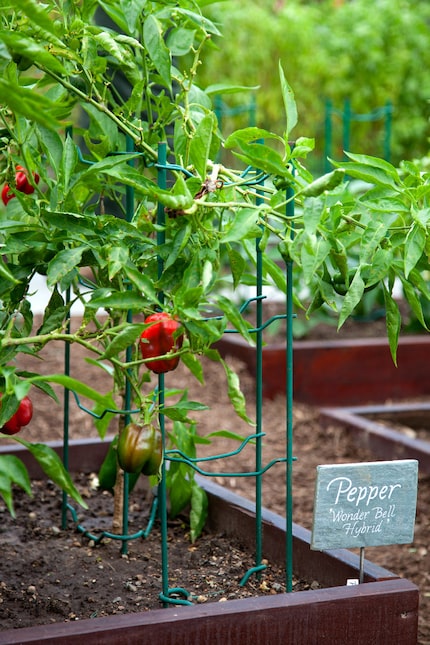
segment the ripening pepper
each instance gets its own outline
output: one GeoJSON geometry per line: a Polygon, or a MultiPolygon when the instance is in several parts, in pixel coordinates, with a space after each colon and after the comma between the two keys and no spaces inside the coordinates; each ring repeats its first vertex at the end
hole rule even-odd
{"type": "Polygon", "coordinates": [[[123,470],[128,473],[136,473],[141,471],[145,465],[152,457],[156,444],[155,438],[156,430],[151,424],[145,425],[134,423],[129,423],[121,432],[118,440],[117,451],[118,463],[123,470]]]}
{"type": "Polygon", "coordinates": [[[160,431],[157,427],[154,430],[154,445],[153,450],[151,455],[144,465],[143,464],[142,473],[145,475],[156,475],[159,473],[161,464],[163,459],[163,455],[162,436],[160,431]]]}
{"type": "Polygon", "coordinates": [[[3,434],[12,435],[16,434],[20,431],[22,427],[28,425],[32,418],[33,414],[33,407],[31,399],[27,396],[26,396],[20,401],[18,409],[0,430],[3,434]]]}
{"type": "MultiPolygon", "coordinates": [[[[22,165],[17,165],[16,168],[15,178],[15,182],[16,190],[23,193],[28,195],[34,193],[34,186],[30,182],[28,178],[28,172],[22,165]]],[[[5,184],[2,190],[2,200],[5,205],[9,204],[8,203],[15,195],[11,190],[9,185],[5,184]]],[[[33,171],[33,179],[36,184],[38,184],[40,180],[39,174],[33,171]]]]}
{"type": "MultiPolygon", "coordinates": [[[[177,332],[180,328],[180,323],[169,314],[165,312],[160,312],[149,315],[144,322],[149,325],[142,333],[140,339],[140,348],[143,359],[154,358],[165,355],[172,351],[175,352],[179,350],[182,345],[183,339],[183,335],[177,332]]],[[[161,360],[155,360],[147,363],[148,369],[158,374],[174,370],[177,366],[179,362],[179,356],[169,358],[165,358],[161,360]]]]}

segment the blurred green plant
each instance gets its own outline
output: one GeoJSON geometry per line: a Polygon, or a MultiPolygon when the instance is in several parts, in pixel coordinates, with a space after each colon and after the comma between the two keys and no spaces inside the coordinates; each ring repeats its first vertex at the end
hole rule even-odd
{"type": "MultiPolygon", "coordinates": [[[[199,82],[203,85],[214,82],[214,78],[237,84],[259,86],[257,97],[257,123],[268,129],[278,131],[282,128],[282,106],[277,89],[277,73],[275,61],[281,60],[290,83],[296,90],[296,98],[303,131],[316,140],[316,154],[310,162],[319,173],[323,167],[325,102],[328,98],[337,109],[342,110],[345,99],[349,99],[354,113],[366,114],[390,101],[393,105],[392,160],[396,165],[401,159],[422,156],[428,152],[430,79],[427,72],[430,54],[430,4],[424,0],[357,0],[338,3],[328,0],[317,2],[257,0],[230,0],[214,6],[210,14],[222,30],[222,37],[213,37],[213,46],[198,71],[199,82]]],[[[350,150],[383,157],[383,123],[353,123],[350,150]]],[[[336,159],[342,159],[341,135],[333,137],[338,147],[336,159]]],[[[341,121],[334,119],[334,135],[342,126],[341,121]]],[[[241,99],[244,104],[249,100],[244,94],[241,99]]]]}

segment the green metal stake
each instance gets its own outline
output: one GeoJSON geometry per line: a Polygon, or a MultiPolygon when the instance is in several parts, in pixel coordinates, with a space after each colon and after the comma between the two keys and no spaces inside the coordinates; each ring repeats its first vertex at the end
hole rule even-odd
{"type": "MultiPolygon", "coordinates": [[[[129,474],[125,472],[123,474],[124,479],[123,494],[122,523],[122,531],[124,535],[128,535],[129,517],[129,474]]],[[[134,205],[134,190],[131,186],[126,186],[126,221],[130,223],[133,217],[134,205]]],[[[129,379],[126,374],[125,383],[125,391],[124,398],[125,410],[131,410],[131,387],[129,379]]],[[[131,138],[127,135],[126,140],[126,152],[134,152],[134,145],[131,138]]],[[[123,540],[121,546],[121,554],[127,554],[128,550],[128,540],[123,540]]],[[[126,349],[126,360],[129,364],[132,359],[132,348],[131,346],[126,349]]],[[[124,414],[124,421],[125,427],[130,421],[130,413],[124,414]]],[[[132,323],[132,312],[130,309],[127,313],[127,322],[132,323]]],[[[134,161],[130,159],[127,163],[134,166],[134,161]]]]}
{"type": "Polygon", "coordinates": [[[343,124],[343,148],[344,156],[346,151],[349,151],[350,145],[350,137],[351,115],[351,107],[349,99],[344,100],[343,124]]]}
{"type": "MultiPolygon", "coordinates": [[[[166,469],[165,460],[163,460],[161,472],[161,480],[158,489],[160,521],[161,523],[161,554],[162,576],[162,592],[164,597],[167,597],[169,592],[168,575],[168,549],[167,520],[167,510],[166,469]]],[[[167,174],[166,170],[167,154],[167,147],[165,143],[160,143],[158,150],[158,186],[162,189],[166,189],[167,183],[167,174]]],[[[157,206],[157,222],[158,226],[157,235],[157,244],[161,245],[165,243],[165,233],[164,229],[165,221],[165,213],[163,205],[159,202],[157,206]]],[[[159,409],[162,410],[164,405],[164,374],[159,374],[158,379],[158,395],[159,409]]],[[[159,418],[160,430],[162,438],[162,445],[165,446],[165,423],[164,414],[160,411],[159,418]]],[[[158,257],[158,276],[160,277],[163,270],[163,263],[162,258],[158,257]]],[[[163,302],[163,295],[162,292],[159,296],[160,301],[163,302]]]]}
{"type": "Polygon", "coordinates": [[[330,100],[326,100],[325,107],[325,118],[324,151],[324,169],[327,173],[331,168],[328,160],[332,155],[332,104],[330,100]]]}
{"type": "Polygon", "coordinates": [[[385,125],[384,148],[384,158],[387,162],[391,160],[391,137],[392,115],[392,103],[388,100],[385,107],[385,125]]]}
{"type": "MultiPolygon", "coordinates": [[[[262,431],[262,393],[263,371],[263,333],[262,329],[263,319],[262,284],[263,280],[262,261],[262,253],[260,247],[261,238],[257,238],[256,243],[256,294],[257,298],[256,303],[256,404],[256,432],[259,436],[262,431]]],[[[256,440],[256,456],[255,469],[257,474],[255,482],[256,498],[256,546],[255,563],[256,567],[260,567],[262,559],[262,477],[260,473],[262,469],[262,437],[258,436],[256,440]]],[[[262,199],[257,196],[256,203],[261,205],[262,199]]]]}
{"type": "Polygon", "coordinates": [[[222,127],[223,107],[223,103],[221,95],[216,94],[214,98],[214,110],[218,123],[219,130],[222,132],[222,127]]]}
{"type": "MultiPolygon", "coordinates": [[[[63,464],[66,471],[68,472],[69,468],[69,428],[70,406],[70,390],[66,388],[64,389],[63,412],[63,464]]],[[[67,526],[67,513],[68,495],[64,490],[62,496],[61,524],[63,531],[67,526]]],[[[66,376],[70,376],[70,344],[65,342],[64,353],[64,372],[66,376]]],[[[71,328],[70,323],[70,310],[69,308],[67,315],[66,333],[70,333],[71,328]]],[[[66,129],[66,137],[72,137],[73,133],[73,128],[69,125],[66,129]]],[[[66,303],[70,303],[71,293],[70,286],[66,290],[66,303]]]]}
{"type": "MultiPolygon", "coordinates": [[[[290,259],[286,264],[286,275],[287,279],[286,292],[286,592],[292,592],[293,566],[292,514],[292,489],[293,443],[293,329],[292,325],[293,321],[293,265],[290,259]]],[[[294,217],[294,200],[292,199],[294,192],[292,188],[288,187],[286,193],[287,200],[286,215],[290,217],[294,217]]],[[[293,231],[291,234],[293,238],[293,231]]]]}
{"type": "MultiPolygon", "coordinates": [[[[69,428],[70,406],[70,390],[67,388],[64,389],[63,412],[63,465],[67,472],[69,469],[69,428]]],[[[62,493],[62,501],[61,524],[63,530],[67,529],[67,511],[68,495],[64,490],[62,493]]],[[[64,349],[64,372],[66,376],[70,376],[70,344],[66,342],[64,349]]],[[[71,328],[70,323],[70,309],[67,315],[67,320],[66,333],[70,333],[71,328]]],[[[71,293],[69,286],[66,291],[66,303],[70,302],[71,293]]]]}
{"type": "Polygon", "coordinates": [[[251,96],[251,101],[249,107],[249,126],[255,126],[256,124],[257,103],[255,94],[251,96]]]}

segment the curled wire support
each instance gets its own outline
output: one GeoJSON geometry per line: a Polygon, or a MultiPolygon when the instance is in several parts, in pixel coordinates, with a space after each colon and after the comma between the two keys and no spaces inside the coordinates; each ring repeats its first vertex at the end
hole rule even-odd
{"type": "Polygon", "coordinates": [[[158,512],[158,499],[157,495],[154,495],[148,520],[147,527],[132,534],[118,534],[103,530],[99,535],[96,535],[89,530],[85,528],[85,526],[79,522],[77,513],[73,506],[68,503],[67,508],[71,515],[77,531],[90,540],[96,545],[100,544],[105,539],[114,539],[126,542],[140,538],[146,539],[151,532],[158,512]]]}

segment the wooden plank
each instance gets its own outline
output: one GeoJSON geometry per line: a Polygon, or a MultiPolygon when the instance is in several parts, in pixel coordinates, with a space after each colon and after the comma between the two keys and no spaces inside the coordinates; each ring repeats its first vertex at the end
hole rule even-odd
{"type": "Polygon", "coordinates": [[[349,433],[355,443],[367,449],[376,456],[385,459],[416,459],[419,463],[419,471],[430,475],[430,442],[414,439],[402,433],[363,416],[363,411],[379,409],[373,406],[365,407],[361,406],[356,408],[321,408],[320,413],[320,420],[322,424],[337,424],[349,433]]]}
{"type": "MultiPolygon", "coordinates": [[[[430,361],[430,335],[405,336],[399,339],[398,354],[398,367],[393,363],[386,338],[380,338],[322,341],[293,341],[294,383],[294,400],[319,406],[348,406],[368,402],[381,402],[392,398],[405,399],[429,394],[427,367],[430,361]]],[[[286,390],[285,345],[267,345],[263,351],[263,397],[272,398],[286,390]]],[[[251,374],[256,374],[256,359],[255,348],[251,348],[239,335],[228,334],[215,345],[223,356],[233,355],[244,361],[251,374]]]]}
{"type": "MultiPolygon", "coordinates": [[[[97,472],[106,454],[111,438],[107,436],[104,441],[93,438],[85,439],[81,439],[70,442],[71,448],[69,452],[69,468],[70,472],[97,472]]],[[[11,443],[0,445],[0,455],[7,454],[12,454],[18,456],[23,462],[28,470],[30,478],[40,478],[45,476],[38,462],[26,448],[20,444],[11,442],[11,443]]],[[[63,442],[58,440],[45,443],[50,447],[62,458],[63,452],[63,442]]]]}
{"type": "Polygon", "coordinates": [[[325,348],[315,343],[297,341],[295,345],[294,378],[294,393],[296,400],[307,402],[317,405],[352,405],[365,402],[380,402],[392,398],[406,399],[410,397],[428,394],[428,378],[426,366],[430,357],[430,336],[402,337],[399,342],[397,368],[393,363],[386,339],[366,339],[326,343],[325,348]]]}
{"type": "Polygon", "coordinates": [[[273,645],[277,643],[300,645],[324,644],[337,645],[361,645],[365,643],[416,645],[417,637],[418,593],[416,587],[407,580],[394,580],[351,587],[341,590],[337,588],[236,601],[191,607],[174,608],[145,613],[78,621],[74,623],[47,625],[42,628],[28,628],[9,631],[7,635],[0,633],[0,645],[34,645],[44,643],[51,645],[167,645],[252,645],[273,645]]]}

